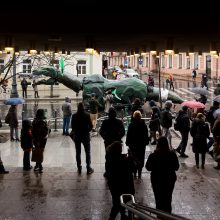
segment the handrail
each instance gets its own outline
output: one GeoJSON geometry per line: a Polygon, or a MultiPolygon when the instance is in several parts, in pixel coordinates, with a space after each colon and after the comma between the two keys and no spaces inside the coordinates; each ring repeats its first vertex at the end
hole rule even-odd
{"type": "Polygon", "coordinates": [[[122,206],[127,209],[130,213],[135,214],[140,217],[144,220],[153,220],[163,218],[161,219],[168,220],[188,220],[190,219],[174,214],[166,213],[166,212],[153,208],[149,207],[145,205],[136,203],[133,195],[129,194],[122,194],[120,198],[121,206],[122,206]],[[131,201],[132,202],[126,203],[128,204],[124,203],[124,197],[130,197],[131,201]],[[154,216],[151,215],[153,214],[154,216]]]}

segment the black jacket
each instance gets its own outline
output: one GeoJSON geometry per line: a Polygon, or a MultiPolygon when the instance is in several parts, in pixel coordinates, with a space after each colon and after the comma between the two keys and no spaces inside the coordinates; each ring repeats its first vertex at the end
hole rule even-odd
{"type": "Polygon", "coordinates": [[[78,112],[72,115],[72,119],[71,123],[72,129],[75,133],[75,137],[78,138],[76,137],[82,136],[80,137],[88,136],[90,131],[91,131],[93,126],[92,125],[91,119],[89,114],[85,112],[78,112]]]}
{"type": "Polygon", "coordinates": [[[151,154],[150,154],[148,158],[145,166],[147,170],[152,171],[151,174],[151,181],[153,182],[160,183],[160,181],[163,185],[163,182],[175,182],[176,180],[176,175],[175,170],[176,172],[179,168],[179,162],[175,152],[171,151],[168,151],[156,150],[151,154]]]}
{"type": "Polygon", "coordinates": [[[107,152],[106,157],[106,171],[108,183],[111,193],[115,193],[120,195],[123,194],[133,194],[134,196],[135,190],[133,180],[133,174],[132,174],[134,167],[133,161],[128,157],[125,155],[119,154],[121,155],[111,155],[111,154],[107,152]]]}
{"type": "Polygon", "coordinates": [[[125,134],[125,129],[123,123],[120,119],[114,118],[107,118],[109,119],[105,119],[102,124],[100,130],[100,134],[104,140],[105,144],[105,145],[109,145],[115,141],[121,141],[122,138],[125,134]]]}

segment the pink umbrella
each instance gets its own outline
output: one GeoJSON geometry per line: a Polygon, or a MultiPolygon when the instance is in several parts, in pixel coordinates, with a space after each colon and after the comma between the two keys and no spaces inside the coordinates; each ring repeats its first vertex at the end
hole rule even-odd
{"type": "Polygon", "coordinates": [[[183,101],[185,102],[181,103],[182,106],[186,106],[190,108],[205,108],[205,105],[202,103],[195,101],[183,101]]]}

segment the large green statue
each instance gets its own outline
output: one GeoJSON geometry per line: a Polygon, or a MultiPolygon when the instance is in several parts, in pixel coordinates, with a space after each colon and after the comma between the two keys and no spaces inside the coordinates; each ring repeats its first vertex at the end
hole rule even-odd
{"type": "MultiPolygon", "coordinates": [[[[83,99],[85,103],[90,99],[92,93],[95,93],[98,98],[98,100],[104,107],[103,97],[105,96],[105,92],[111,89],[114,95],[114,101],[117,103],[124,103],[130,104],[135,98],[139,98],[142,100],[146,99],[149,100],[153,99],[158,102],[159,96],[159,89],[154,87],[147,87],[143,81],[136,78],[128,78],[121,80],[109,80],[105,78],[99,74],[95,74],[87,76],[82,79],[76,77],[69,73],[65,72],[63,75],[52,66],[43,66],[38,69],[33,71],[33,75],[43,75],[51,78],[47,80],[41,80],[36,84],[44,84],[51,85],[57,82],[64,84],[67,87],[71,89],[77,93],[81,90],[83,90],[83,99]]],[[[162,100],[167,100],[167,99],[171,100],[175,103],[181,103],[183,102],[182,98],[175,93],[167,90],[162,91],[162,100]]]]}

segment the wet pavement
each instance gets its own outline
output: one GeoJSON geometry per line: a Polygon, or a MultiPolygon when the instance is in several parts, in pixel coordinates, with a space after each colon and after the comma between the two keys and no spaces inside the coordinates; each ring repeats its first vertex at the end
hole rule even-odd
{"type": "MultiPolygon", "coordinates": [[[[100,136],[96,136],[92,137],[91,144],[92,166],[95,171],[92,175],[87,175],[86,172],[84,151],[82,151],[82,175],[78,175],[75,158],[75,150],[74,145],[70,137],[61,135],[61,130],[50,134],[45,150],[43,166],[45,171],[41,174],[35,173],[32,171],[23,171],[22,167],[23,153],[18,142],[12,142],[8,141],[4,144],[0,144],[1,156],[5,166],[10,172],[8,175],[0,175],[0,220],[7,219],[16,219],[20,220],[37,219],[46,220],[50,219],[98,220],[107,220],[111,207],[111,198],[106,181],[103,176],[104,170],[105,153],[103,141],[100,136]]],[[[220,213],[220,172],[212,168],[217,164],[207,154],[205,170],[195,168],[194,155],[191,150],[190,139],[186,152],[190,158],[179,158],[180,168],[177,174],[178,178],[174,189],[172,206],[173,208],[173,213],[193,219],[198,220],[215,220],[219,219],[220,213]]],[[[150,181],[150,174],[144,167],[142,181],[135,180],[136,199],[152,207],[156,207],[150,181]]],[[[154,150],[155,146],[148,145],[146,149],[146,160],[150,153],[154,150]]],[[[180,140],[173,132],[173,146],[176,147],[180,140]]]]}
{"type": "MultiPolygon", "coordinates": [[[[96,136],[92,137],[92,166],[96,171],[91,175],[86,174],[84,150],[82,152],[83,170],[82,175],[78,176],[75,158],[75,152],[74,145],[70,138],[62,135],[61,130],[54,132],[54,124],[51,124],[52,132],[49,137],[44,156],[44,174],[38,174],[31,171],[23,171],[22,166],[23,156],[23,152],[19,145],[19,142],[12,142],[8,141],[0,144],[1,157],[5,166],[10,172],[8,175],[0,175],[0,220],[7,219],[20,219],[24,220],[33,219],[46,219],[102,220],[107,220],[111,207],[111,198],[106,181],[103,177],[104,169],[105,154],[103,141],[100,136],[96,136]]],[[[220,171],[213,169],[216,164],[211,157],[207,155],[205,170],[195,168],[195,162],[190,143],[190,139],[187,149],[188,159],[179,158],[181,166],[177,174],[178,177],[173,195],[173,213],[197,220],[215,220],[219,219],[220,213],[220,171]]],[[[47,119],[53,118],[55,110],[60,118],[58,125],[59,129],[62,125],[62,114],[61,107],[64,97],[68,95],[73,99],[72,103],[73,111],[75,111],[77,104],[81,98],[76,96],[71,90],[63,88],[54,90],[54,94],[59,94],[59,97],[49,98],[49,90],[39,90],[40,100],[33,99],[33,91],[29,91],[25,105],[18,105],[18,113],[19,119],[26,117],[33,118],[37,108],[42,108],[47,109],[47,119]]],[[[135,184],[136,192],[135,196],[137,200],[155,208],[154,198],[150,182],[150,173],[143,168],[143,181],[135,180],[135,184]]],[[[175,91],[185,99],[190,98],[192,99],[195,95],[191,92],[191,81],[176,81],[175,91]]],[[[4,97],[0,97],[0,115],[3,120],[9,107],[3,104],[4,97]]],[[[213,96],[214,86],[210,85],[208,99],[210,104],[213,96]]],[[[180,140],[173,132],[173,146],[177,147],[180,140]]],[[[146,150],[146,159],[155,147],[149,145],[146,150]]],[[[8,127],[4,124],[0,131],[1,133],[9,133],[8,127]]]]}

